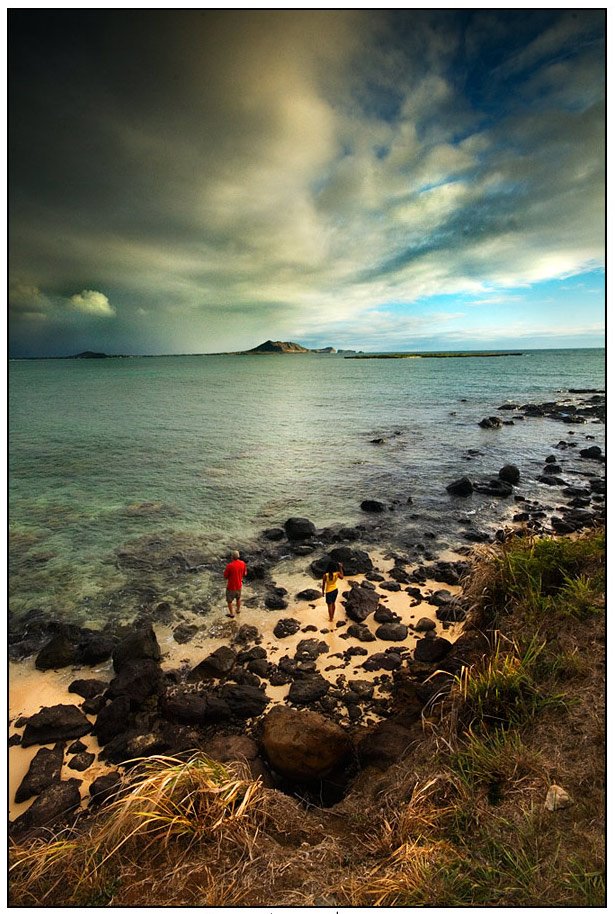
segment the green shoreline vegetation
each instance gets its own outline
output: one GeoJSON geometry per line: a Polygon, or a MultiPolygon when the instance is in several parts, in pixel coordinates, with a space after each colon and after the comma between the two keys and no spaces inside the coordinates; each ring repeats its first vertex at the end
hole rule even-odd
{"type": "MultiPolygon", "coordinates": [[[[11,847],[11,903],[16,906],[80,905],[227,906],[604,906],[605,574],[604,530],[597,529],[575,538],[513,536],[502,544],[478,548],[464,586],[465,599],[474,607],[466,631],[468,659],[460,674],[435,674],[452,685],[424,707],[422,734],[400,761],[387,770],[364,769],[336,808],[306,810],[293,799],[250,779],[242,766],[218,764],[199,753],[183,759],[152,757],[131,767],[123,794],[111,805],[47,842],[38,840],[11,847]],[[552,812],[545,808],[546,791],[555,783],[570,794],[570,803],[552,812]]],[[[395,676],[393,688],[401,711],[412,695],[412,682],[395,676]]]]}

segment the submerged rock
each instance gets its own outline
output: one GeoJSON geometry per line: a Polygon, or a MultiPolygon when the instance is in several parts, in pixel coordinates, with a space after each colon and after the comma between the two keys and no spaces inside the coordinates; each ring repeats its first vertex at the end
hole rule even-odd
{"type": "Polygon", "coordinates": [[[478,423],[481,428],[488,429],[500,429],[502,426],[502,420],[498,417],[491,416],[491,417],[484,418],[478,423]]]}
{"type": "Polygon", "coordinates": [[[360,505],[361,510],[370,513],[383,513],[386,509],[386,505],[382,502],[377,500],[371,499],[367,499],[362,501],[360,505]]]}
{"type": "Polygon", "coordinates": [[[467,497],[472,494],[474,487],[468,476],[465,476],[446,485],[446,491],[455,496],[467,497]]]}
{"type": "Polygon", "coordinates": [[[508,464],[500,469],[498,474],[500,479],[504,480],[506,482],[516,486],[519,482],[520,478],[520,473],[519,469],[516,465],[508,464]]]}

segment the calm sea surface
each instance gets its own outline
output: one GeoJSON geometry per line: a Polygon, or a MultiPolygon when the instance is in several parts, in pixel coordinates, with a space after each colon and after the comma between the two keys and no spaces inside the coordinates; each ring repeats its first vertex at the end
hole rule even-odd
{"type": "MultiPolygon", "coordinates": [[[[526,484],[522,494],[545,497],[533,482],[545,458],[572,427],[579,443],[590,433],[603,446],[603,425],[570,426],[543,419],[528,419],[495,432],[480,429],[477,423],[507,401],[538,403],[562,397],[569,388],[604,388],[604,350],[545,350],[504,358],[356,360],[328,356],[229,356],[20,361],[9,363],[11,607],[17,614],[32,609],[52,610],[79,621],[105,621],[105,608],[127,580],[115,561],[116,550],[142,537],[186,535],[218,557],[230,546],[249,544],[262,528],[280,525],[290,516],[307,516],[319,527],[337,523],[377,522],[358,508],[364,497],[398,504],[381,523],[381,544],[391,546],[428,531],[450,544],[469,515],[486,526],[501,517],[504,505],[475,495],[461,506],[447,495],[444,486],[457,476],[496,473],[506,461],[518,464],[526,484]],[[468,449],[482,453],[468,461],[468,449]]],[[[167,596],[180,607],[214,592],[217,585],[205,574],[175,589],[166,581],[167,596]]]]}

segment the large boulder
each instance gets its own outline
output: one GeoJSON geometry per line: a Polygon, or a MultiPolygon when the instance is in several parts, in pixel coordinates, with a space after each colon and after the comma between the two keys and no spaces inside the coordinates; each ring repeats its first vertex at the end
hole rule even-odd
{"type": "Polygon", "coordinates": [[[153,628],[150,624],[133,631],[119,643],[112,652],[114,672],[119,673],[124,665],[137,660],[148,660],[159,661],[161,657],[161,651],[153,628]]]}
{"type": "Polygon", "coordinates": [[[262,741],[263,749],[272,768],[280,774],[293,780],[308,781],[324,777],[345,761],[351,749],[349,738],[342,728],[313,711],[299,711],[276,705],[266,716],[263,723],[262,741]]]}
{"type": "Polygon", "coordinates": [[[433,563],[432,565],[424,566],[425,573],[428,578],[451,585],[459,584],[463,577],[469,573],[470,569],[469,563],[464,561],[450,562],[441,560],[433,563]]]}
{"type": "Polygon", "coordinates": [[[59,741],[72,740],[89,733],[92,729],[92,725],[84,714],[75,705],[57,705],[45,708],[28,718],[22,738],[22,746],[26,747],[37,744],[55,743],[59,741]]]}
{"type": "Polygon", "coordinates": [[[312,522],[305,518],[298,517],[288,518],[284,525],[284,528],[287,536],[290,541],[295,541],[299,542],[310,538],[314,536],[316,532],[316,527],[312,522]]]}
{"type": "Polygon", "coordinates": [[[365,586],[365,583],[359,584],[352,582],[350,591],[345,594],[345,606],[347,616],[356,622],[362,623],[377,608],[379,600],[378,595],[372,587],[365,586]]]}
{"type": "Polygon", "coordinates": [[[59,743],[52,749],[40,748],[32,760],[28,770],[15,794],[15,802],[21,803],[36,795],[40,794],[54,783],[60,780],[64,756],[63,743],[59,743]]]}

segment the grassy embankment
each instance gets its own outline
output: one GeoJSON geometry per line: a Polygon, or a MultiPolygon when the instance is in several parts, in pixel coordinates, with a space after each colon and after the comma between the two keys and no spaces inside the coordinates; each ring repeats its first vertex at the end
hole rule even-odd
{"type": "Polygon", "coordinates": [[[222,766],[199,755],[184,761],[153,758],[132,769],[130,784],[114,805],[52,841],[26,844],[12,848],[12,904],[26,906],[72,905],[239,906],[247,905],[414,906],[602,906],[604,902],[604,533],[594,532],[577,539],[513,539],[499,548],[484,548],[464,592],[475,607],[475,627],[485,635],[485,650],[453,682],[450,694],[425,715],[423,739],[396,765],[385,772],[363,771],[341,805],[332,809],[305,811],[292,799],[252,781],[235,765],[222,766]],[[566,790],[573,802],[554,813],[544,808],[547,790],[555,782],[566,790]]]}

